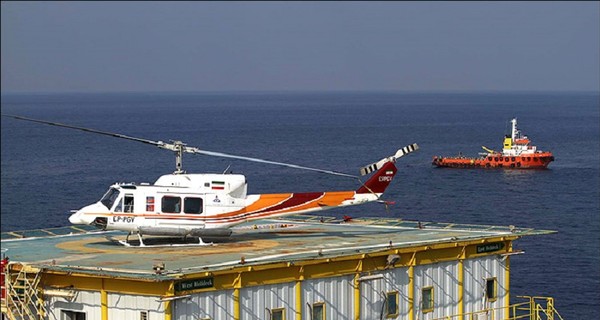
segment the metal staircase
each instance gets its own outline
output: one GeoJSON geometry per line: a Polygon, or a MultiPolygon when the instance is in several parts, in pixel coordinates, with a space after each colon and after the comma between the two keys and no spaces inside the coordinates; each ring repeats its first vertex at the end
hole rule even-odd
{"type": "Polygon", "coordinates": [[[46,314],[46,310],[43,299],[41,290],[39,288],[41,277],[41,270],[26,265],[14,264],[10,263],[5,270],[5,286],[6,292],[3,309],[9,319],[21,320],[22,319],[43,319],[46,314]]]}

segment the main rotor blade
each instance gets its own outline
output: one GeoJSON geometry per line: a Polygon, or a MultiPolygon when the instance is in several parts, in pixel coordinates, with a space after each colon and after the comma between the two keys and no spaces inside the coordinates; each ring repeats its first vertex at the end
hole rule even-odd
{"type": "Polygon", "coordinates": [[[154,141],[140,138],[132,137],[126,135],[115,133],[103,131],[82,127],[74,126],[60,123],[41,120],[12,115],[2,114],[2,116],[8,117],[16,119],[40,123],[62,127],[80,130],[82,131],[95,133],[115,137],[130,140],[136,141],[161,147],[164,143],[160,141],[154,141]]]}
{"type": "Polygon", "coordinates": [[[144,143],[157,146],[160,148],[177,152],[181,155],[181,152],[200,154],[219,157],[237,159],[255,162],[282,166],[299,169],[306,170],[347,177],[358,178],[357,176],[334,171],[308,167],[292,164],[261,159],[243,156],[240,156],[217,152],[208,151],[193,147],[189,147],[180,141],[171,141],[174,143],[165,143],[161,141],[154,141],[146,139],[128,136],[122,134],[103,131],[99,130],[76,126],[55,122],[35,119],[13,115],[1,114],[4,116],[16,119],[51,125],[73,129],[110,136],[144,143]]]}
{"type": "Polygon", "coordinates": [[[360,178],[357,176],[334,171],[308,167],[292,164],[261,159],[257,158],[242,156],[233,155],[219,152],[215,152],[197,149],[198,148],[189,148],[189,147],[185,149],[192,149],[194,153],[212,156],[228,158],[244,160],[254,162],[276,165],[305,170],[313,171],[318,172],[335,175],[354,178],[360,178]]]}

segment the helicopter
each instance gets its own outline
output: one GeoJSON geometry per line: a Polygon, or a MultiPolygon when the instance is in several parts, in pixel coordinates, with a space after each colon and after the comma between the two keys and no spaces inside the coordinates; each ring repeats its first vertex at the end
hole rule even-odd
{"type": "Polygon", "coordinates": [[[68,220],[75,225],[91,225],[104,231],[117,230],[128,232],[126,239],[117,241],[122,245],[130,246],[129,237],[133,234],[137,235],[140,247],[146,246],[143,240],[143,236],[191,237],[198,238],[198,245],[208,245],[201,238],[227,237],[232,234],[232,227],[249,221],[308,213],[341,207],[359,205],[374,201],[383,203],[387,206],[389,202],[380,199],[398,171],[394,163],[400,158],[419,149],[416,143],[411,144],[397,150],[395,154],[363,167],[359,171],[361,176],[373,174],[366,182],[362,183],[359,176],[333,171],[262,159],[204,150],[189,146],[181,141],[175,140],[168,142],[150,140],[111,132],[13,115],[1,114],[10,118],[72,129],[134,141],[155,146],[175,153],[175,172],[160,176],[153,184],[145,183],[116,183],[110,186],[100,200],[72,212],[68,220]],[[293,193],[256,194],[247,194],[248,184],[245,175],[229,173],[188,173],[182,169],[182,160],[184,153],[230,158],[275,165],[358,179],[360,186],[355,190],[293,193]]]}

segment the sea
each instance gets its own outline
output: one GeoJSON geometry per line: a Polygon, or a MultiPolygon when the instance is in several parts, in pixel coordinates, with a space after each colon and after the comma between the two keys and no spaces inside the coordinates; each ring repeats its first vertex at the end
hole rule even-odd
{"type": "MultiPolygon", "coordinates": [[[[529,295],[554,297],[556,307],[564,319],[597,319],[600,301],[600,97],[598,93],[547,93],[543,92],[487,93],[322,92],[218,92],[208,93],[6,94],[2,94],[1,113],[39,119],[156,141],[179,140],[201,149],[300,165],[358,175],[359,168],[393,154],[402,147],[416,142],[421,149],[398,160],[399,172],[382,199],[396,202],[391,207],[376,203],[324,212],[323,216],[390,217],[414,221],[509,226],[558,231],[548,235],[525,237],[514,242],[514,248],[526,252],[511,259],[511,297],[529,295]],[[554,152],[555,159],[546,170],[461,169],[435,168],[431,163],[433,156],[477,156],[484,146],[498,151],[514,117],[520,129],[541,150],[554,152]]],[[[104,135],[1,117],[1,232],[67,226],[70,211],[97,201],[114,182],[153,182],[161,175],[175,171],[175,153],[151,145],[104,135]]],[[[246,175],[250,193],[304,192],[355,189],[361,184],[357,179],[239,160],[187,154],[183,157],[183,169],[190,173],[240,173],[246,175]]]]}

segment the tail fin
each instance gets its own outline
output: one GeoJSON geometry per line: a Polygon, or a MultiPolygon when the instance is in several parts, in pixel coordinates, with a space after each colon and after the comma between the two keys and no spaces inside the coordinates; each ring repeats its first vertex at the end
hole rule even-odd
{"type": "Polygon", "coordinates": [[[397,159],[405,155],[418,150],[419,146],[415,143],[414,143],[398,150],[395,155],[392,156],[371,164],[360,169],[361,175],[365,175],[377,170],[375,174],[362,186],[355,193],[369,193],[382,194],[389,185],[397,171],[396,167],[394,164],[397,159]]]}
{"type": "Polygon", "coordinates": [[[397,172],[397,169],[392,160],[388,162],[384,163],[382,167],[362,186],[356,191],[357,194],[364,193],[374,193],[379,194],[383,193],[390,183],[397,172]]]}

